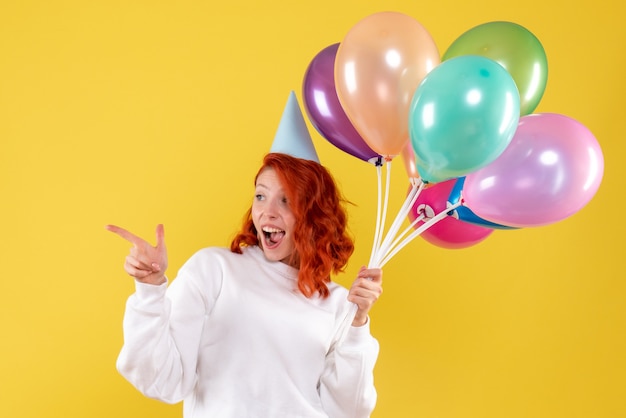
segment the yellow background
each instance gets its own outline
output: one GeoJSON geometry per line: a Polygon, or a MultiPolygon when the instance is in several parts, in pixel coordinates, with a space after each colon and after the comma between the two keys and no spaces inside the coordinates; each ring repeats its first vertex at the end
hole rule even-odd
{"type": "MultiPolygon", "coordinates": [[[[602,147],[606,164],[603,182],[595,198],[573,217],[545,227],[495,232],[483,243],[461,251],[436,248],[420,238],[401,251],[385,268],[385,293],[372,313],[372,328],[382,347],[375,375],[380,398],[374,417],[477,418],[528,417],[626,417],[626,314],[624,196],[625,180],[624,112],[626,52],[622,2],[546,0],[465,2],[446,0],[427,2],[393,0],[236,2],[183,1],[44,1],[3,1],[0,7],[0,324],[0,417],[180,417],[180,405],[170,406],[142,397],[115,370],[114,363],[122,342],[121,325],[124,303],[134,286],[121,267],[129,245],[103,229],[106,223],[120,224],[153,241],[155,224],[165,223],[172,275],[200,246],[227,245],[251,199],[253,175],[271,142],[290,90],[295,90],[300,100],[303,74],[311,59],[323,48],[340,40],[357,21],[373,12],[396,10],[414,17],[431,33],[441,53],[463,32],[486,21],[507,20],[521,24],[537,36],[548,53],[548,87],[536,112],[559,112],[580,121],[594,133],[602,147]]],[[[333,172],[347,197],[356,204],[349,214],[358,249],[341,283],[348,284],[361,264],[367,264],[373,235],[376,200],[376,176],[373,167],[337,150],[311,129],[322,162],[333,172]]],[[[404,199],[407,177],[400,159],[392,167],[392,210],[404,199]]]]}

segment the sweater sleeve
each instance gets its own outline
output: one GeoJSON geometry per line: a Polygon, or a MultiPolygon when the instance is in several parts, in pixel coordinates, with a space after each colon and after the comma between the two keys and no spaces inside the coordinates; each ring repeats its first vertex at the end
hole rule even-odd
{"type": "Polygon", "coordinates": [[[373,338],[370,333],[369,322],[361,327],[350,327],[344,339],[331,349],[327,356],[325,370],[320,382],[320,395],[324,409],[331,418],[368,418],[376,405],[377,395],[374,385],[373,372],[378,355],[379,347],[377,340],[373,338]]]}
{"type": "Polygon", "coordinates": [[[124,344],[117,360],[118,371],[144,395],[169,403],[181,402],[194,388],[196,381],[196,367],[198,352],[207,306],[206,298],[195,283],[194,267],[190,265],[182,268],[178,277],[168,288],[166,284],[157,286],[136,282],[136,291],[127,301],[123,324],[124,344]]]}

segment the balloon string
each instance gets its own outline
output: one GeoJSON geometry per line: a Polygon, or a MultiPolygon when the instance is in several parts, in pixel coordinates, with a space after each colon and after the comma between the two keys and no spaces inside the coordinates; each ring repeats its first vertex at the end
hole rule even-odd
{"type": "Polygon", "coordinates": [[[391,166],[391,160],[386,163],[386,180],[384,194],[385,192],[384,206],[382,214],[381,224],[381,228],[379,231],[378,244],[374,256],[374,268],[378,264],[377,255],[380,250],[381,243],[383,235],[384,228],[386,224],[386,218],[388,210],[388,206],[390,190],[391,166]]]}
{"type": "MultiPolygon", "coordinates": [[[[382,165],[376,165],[377,175],[377,202],[376,225],[374,236],[373,245],[368,268],[376,267],[380,261],[381,241],[385,224],[389,198],[391,161],[388,161],[386,167],[386,179],[384,192],[382,185],[382,165]],[[384,194],[384,208],[382,203],[384,194]]],[[[403,236],[421,220],[425,217],[423,214],[413,221],[409,227],[390,245],[388,243],[399,228],[404,218],[413,206],[425,184],[419,179],[410,178],[411,182],[412,188],[403,205],[396,217],[389,232],[386,236],[383,245],[393,248],[400,238],[403,236]]],[[[358,310],[358,306],[352,302],[341,326],[338,340],[340,343],[344,340],[358,310]]],[[[385,248],[383,254],[389,250],[385,248]]]]}
{"type": "Polygon", "coordinates": [[[414,196],[417,189],[413,188],[410,191],[401,208],[398,212],[382,244],[378,249],[375,258],[377,263],[381,260],[380,254],[383,254],[387,252],[392,239],[396,234],[405,215],[407,211],[405,209],[408,201],[412,200],[413,196],[414,196]]]}
{"type": "Polygon", "coordinates": [[[447,216],[449,212],[453,210],[462,205],[462,201],[459,201],[452,205],[451,205],[430,219],[421,226],[407,237],[399,244],[388,254],[384,258],[381,262],[379,267],[381,268],[395,255],[405,246],[415,238],[432,226],[447,216]]]}
{"type": "MultiPolygon", "coordinates": [[[[415,203],[424,186],[424,182],[418,181],[420,182],[411,182],[411,188],[400,209],[397,213],[395,218],[382,244],[378,249],[375,258],[375,263],[378,264],[389,250],[396,243],[397,239],[394,241],[398,231],[404,220],[415,203]]],[[[407,232],[403,232],[404,235],[407,232]]]]}
{"type": "Polygon", "coordinates": [[[368,264],[369,267],[376,267],[375,259],[380,247],[384,228],[386,221],[386,215],[388,206],[390,182],[389,167],[389,162],[385,173],[386,177],[385,188],[383,191],[382,180],[382,167],[377,165],[378,189],[378,198],[376,222],[376,227],[373,245],[369,263],[368,264]],[[384,205],[382,209],[380,205],[384,205]],[[384,203],[382,202],[384,197],[384,203]]]}
{"type": "Polygon", "coordinates": [[[382,181],[382,167],[379,165],[376,166],[378,190],[377,197],[377,203],[376,224],[374,236],[372,249],[368,266],[371,266],[373,262],[373,259],[377,251],[381,225],[381,219],[382,181]]]}
{"type": "MultiPolygon", "coordinates": [[[[371,255],[367,268],[381,267],[390,259],[400,248],[395,249],[393,253],[388,255],[389,250],[397,245],[398,241],[403,237],[419,222],[424,219],[424,213],[419,216],[397,237],[393,239],[402,223],[404,219],[415,203],[425,184],[420,178],[410,178],[411,189],[382,243],[381,241],[386,220],[390,190],[391,168],[391,160],[386,163],[386,178],[384,192],[382,185],[382,165],[376,165],[377,173],[377,202],[376,225],[371,255]],[[382,207],[383,203],[383,194],[384,196],[384,207],[382,207]]],[[[358,310],[358,306],[352,302],[341,326],[338,340],[340,343],[344,340],[358,310]]],[[[409,239],[405,239],[401,245],[404,246],[408,243],[409,239]]]]}
{"type": "MultiPolygon", "coordinates": [[[[422,214],[412,221],[410,225],[400,233],[389,247],[386,252],[381,255],[379,255],[379,259],[384,260],[388,253],[390,249],[395,248],[400,240],[407,235],[410,231],[414,230],[415,226],[426,217],[422,214]]],[[[379,263],[380,265],[380,260],[379,263]]]]}

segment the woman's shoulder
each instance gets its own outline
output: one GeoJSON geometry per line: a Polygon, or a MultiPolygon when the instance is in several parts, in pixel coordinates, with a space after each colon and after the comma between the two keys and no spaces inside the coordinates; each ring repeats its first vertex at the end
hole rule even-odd
{"type": "Polygon", "coordinates": [[[329,292],[329,302],[336,304],[342,305],[342,304],[346,303],[347,299],[346,299],[349,292],[347,288],[340,284],[334,281],[330,281],[327,285],[329,292]]]}
{"type": "Polygon", "coordinates": [[[178,271],[177,280],[181,278],[199,283],[216,282],[221,281],[223,277],[237,274],[248,266],[250,257],[245,251],[241,254],[232,252],[229,248],[214,246],[199,249],[189,257],[178,271]]]}
{"type": "Polygon", "coordinates": [[[202,258],[223,257],[228,257],[232,254],[236,254],[229,250],[227,247],[211,246],[210,247],[206,247],[198,249],[190,258],[202,258]]]}
{"type": "Polygon", "coordinates": [[[251,249],[243,248],[242,254],[233,252],[229,248],[216,246],[212,246],[210,247],[205,247],[198,250],[194,253],[192,255],[185,264],[223,263],[224,262],[229,263],[240,262],[244,259],[249,258],[251,249]]]}

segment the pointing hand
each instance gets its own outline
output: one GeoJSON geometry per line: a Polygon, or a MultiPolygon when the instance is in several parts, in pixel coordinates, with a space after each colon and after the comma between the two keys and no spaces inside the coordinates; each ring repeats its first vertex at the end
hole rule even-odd
{"type": "Polygon", "coordinates": [[[141,238],[122,228],[114,225],[106,225],[106,229],[118,235],[133,244],[129,254],[126,258],[124,266],[125,271],[139,282],[156,285],[162,284],[166,282],[165,272],[168,266],[167,255],[167,251],[164,239],[164,228],[161,224],[156,227],[156,246],[153,246],[149,243],[141,238]]]}

